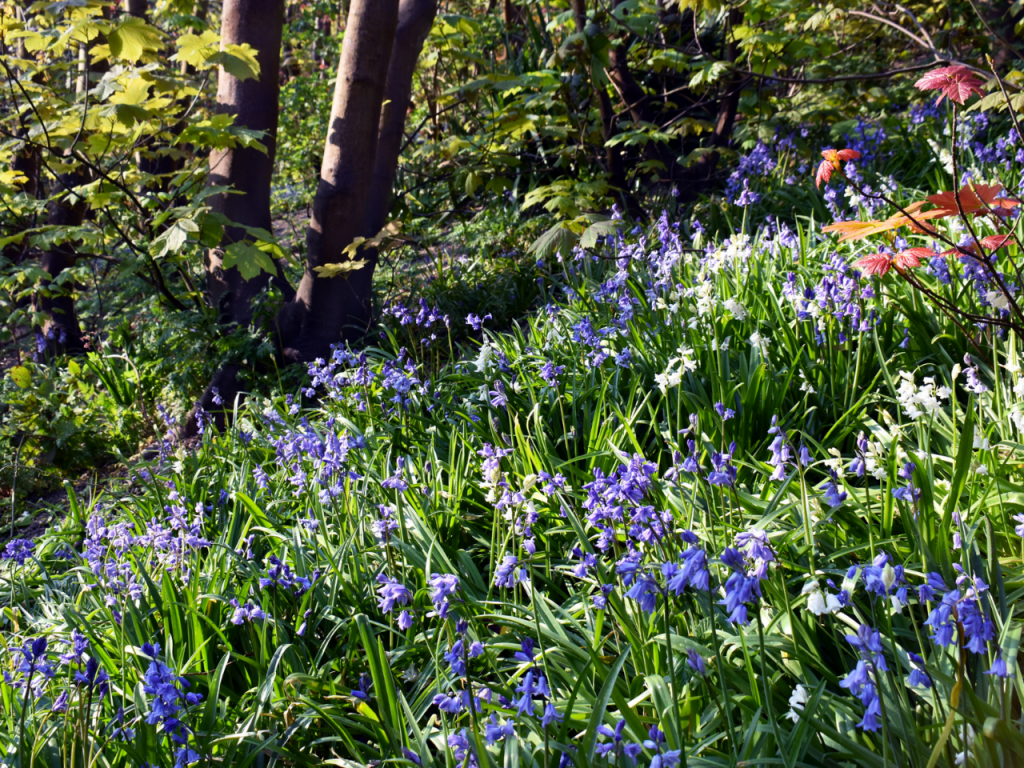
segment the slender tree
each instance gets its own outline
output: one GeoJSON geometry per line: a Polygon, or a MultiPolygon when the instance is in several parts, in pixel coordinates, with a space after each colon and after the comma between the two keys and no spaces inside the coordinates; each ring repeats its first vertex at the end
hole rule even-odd
{"type": "Polygon", "coordinates": [[[369,203],[367,231],[375,235],[386,223],[399,157],[405,138],[404,129],[411,102],[413,79],[417,62],[437,12],[437,0],[401,0],[397,25],[386,82],[385,99],[380,118],[377,147],[369,203]]]}
{"type": "Polygon", "coordinates": [[[320,271],[328,265],[361,260],[365,254],[345,252],[358,236],[369,236],[369,192],[373,187],[382,104],[398,19],[398,0],[352,0],[346,27],[322,167],[307,238],[306,268],[294,301],[284,306],[278,320],[285,359],[307,360],[328,354],[331,344],[363,334],[371,323],[373,260],[368,258],[362,267],[331,277],[320,271]]]}
{"type": "MultiPolygon", "coordinates": [[[[260,72],[258,79],[239,79],[221,67],[218,73],[217,108],[235,115],[236,124],[264,132],[265,153],[255,148],[232,148],[211,152],[209,184],[228,187],[233,190],[211,197],[211,208],[239,225],[226,228],[225,239],[228,245],[252,239],[244,226],[271,231],[270,201],[278,119],[279,70],[284,8],[284,0],[225,0],[222,17],[222,44],[248,44],[256,49],[260,72]]],[[[279,265],[277,273],[262,272],[256,277],[246,280],[236,267],[223,269],[223,250],[215,249],[207,253],[207,286],[211,300],[220,307],[222,320],[246,325],[252,319],[252,299],[266,288],[272,277],[288,293],[279,265]]]]}

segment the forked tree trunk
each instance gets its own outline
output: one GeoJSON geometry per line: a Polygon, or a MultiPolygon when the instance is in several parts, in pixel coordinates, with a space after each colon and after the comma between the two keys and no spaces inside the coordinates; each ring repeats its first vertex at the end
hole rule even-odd
{"type": "MultiPolygon", "coordinates": [[[[368,230],[369,192],[373,185],[382,103],[398,18],[398,0],[352,0],[346,27],[320,179],[307,236],[306,268],[294,301],[284,307],[278,318],[283,356],[291,360],[308,360],[329,354],[331,345],[364,334],[372,320],[372,262],[360,269],[351,270],[334,277],[319,277],[315,268],[350,260],[344,251],[358,236],[373,236],[368,230]]],[[[365,255],[360,251],[354,258],[359,261],[365,255]]]]}
{"type": "Polygon", "coordinates": [[[423,46],[433,24],[437,11],[437,0],[401,0],[386,84],[384,104],[382,108],[367,220],[367,232],[372,235],[377,233],[386,223],[400,152],[405,139],[404,128],[411,101],[414,72],[423,46]]]}
{"type": "MultiPolygon", "coordinates": [[[[240,225],[271,231],[270,196],[275,154],[278,117],[279,69],[285,0],[225,0],[222,19],[222,45],[247,43],[256,49],[260,70],[259,79],[241,80],[221,68],[218,73],[217,109],[235,114],[237,125],[264,132],[265,153],[253,148],[238,148],[212,151],[210,157],[210,184],[231,187],[236,193],[217,195],[211,199],[211,208],[240,225]]],[[[215,249],[208,252],[206,265],[208,290],[211,300],[219,306],[224,321],[247,325],[252,319],[252,300],[277,276],[264,272],[249,280],[244,280],[237,268],[223,269],[223,250],[215,249]]],[[[225,231],[226,245],[252,239],[242,226],[234,226],[225,231]]]]}

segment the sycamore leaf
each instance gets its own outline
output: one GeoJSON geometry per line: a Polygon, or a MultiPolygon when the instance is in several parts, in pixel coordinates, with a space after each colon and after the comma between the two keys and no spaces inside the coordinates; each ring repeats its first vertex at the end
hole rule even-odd
{"type": "MultiPolygon", "coordinates": [[[[363,268],[368,264],[368,260],[349,260],[339,263],[330,263],[323,266],[313,267],[319,278],[330,278],[338,276],[343,276],[347,278],[348,273],[363,268]]],[[[362,238],[357,238],[357,240],[362,240],[362,238]]]]}
{"type": "Polygon", "coordinates": [[[959,208],[957,204],[957,194],[952,191],[946,191],[927,197],[928,201],[939,207],[935,210],[941,210],[943,215],[953,216],[959,214],[961,207],[965,214],[969,213],[984,212],[989,208],[998,209],[1008,209],[1019,205],[1018,201],[1008,198],[1000,198],[996,197],[1002,189],[1000,184],[991,185],[975,184],[974,186],[964,185],[959,191],[959,208]]]}
{"type": "Polygon", "coordinates": [[[619,222],[611,220],[593,222],[582,234],[579,241],[582,248],[593,248],[597,243],[599,237],[613,236],[619,231],[619,222]]]}
{"type": "Polygon", "coordinates": [[[689,87],[692,88],[702,85],[707,85],[716,82],[724,73],[728,71],[728,65],[723,62],[714,62],[696,71],[689,81],[689,87]]]}
{"type": "Polygon", "coordinates": [[[14,383],[21,389],[27,389],[31,384],[32,377],[29,369],[23,366],[16,366],[10,369],[10,376],[14,383]]]}
{"type": "Polygon", "coordinates": [[[985,236],[980,241],[981,245],[988,250],[997,250],[1012,242],[1012,235],[1007,234],[985,236]]]}
{"type": "Polygon", "coordinates": [[[535,254],[538,258],[545,259],[559,252],[565,258],[569,256],[578,239],[577,235],[563,222],[558,222],[529,245],[528,251],[535,254]]]}
{"type": "Polygon", "coordinates": [[[883,233],[904,225],[908,225],[917,233],[932,234],[929,230],[916,224],[918,222],[947,215],[944,211],[939,209],[923,212],[919,210],[926,201],[918,201],[903,208],[911,217],[898,213],[888,219],[881,221],[874,220],[864,221],[857,220],[840,222],[824,227],[822,232],[840,232],[839,242],[862,239],[870,235],[883,233]]]}
{"type": "Polygon", "coordinates": [[[182,219],[177,221],[160,235],[153,243],[151,247],[151,253],[158,258],[168,254],[176,254],[183,248],[188,240],[189,234],[198,232],[198,226],[191,219],[182,219]]]}
{"type": "Polygon", "coordinates": [[[240,80],[257,79],[260,73],[260,67],[256,57],[256,50],[247,44],[236,45],[232,44],[227,46],[221,51],[209,58],[207,63],[221,65],[226,72],[240,80]]]}
{"type": "Polygon", "coordinates": [[[118,28],[107,34],[107,40],[112,54],[116,57],[133,63],[138,61],[148,52],[154,52],[160,50],[161,44],[159,31],[148,24],[142,19],[131,16],[124,16],[118,28]]]}
{"type": "Polygon", "coordinates": [[[276,273],[276,266],[269,255],[253,244],[241,242],[229,245],[225,250],[221,267],[226,270],[232,267],[237,268],[243,279],[248,280],[255,278],[263,271],[270,273],[276,273]]]}
{"type": "Polygon", "coordinates": [[[220,35],[210,29],[199,35],[188,34],[180,36],[176,42],[178,52],[170,58],[177,61],[184,61],[194,67],[203,69],[208,59],[215,55],[219,50],[220,35]]]}

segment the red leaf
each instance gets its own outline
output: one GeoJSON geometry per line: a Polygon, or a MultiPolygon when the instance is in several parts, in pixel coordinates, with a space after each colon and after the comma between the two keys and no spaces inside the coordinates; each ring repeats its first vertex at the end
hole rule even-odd
{"type": "Polygon", "coordinates": [[[851,149],[839,150],[836,154],[837,160],[853,160],[858,159],[862,156],[859,151],[851,149]]]}
{"type": "Polygon", "coordinates": [[[983,247],[988,250],[998,250],[1012,241],[1012,236],[1008,234],[1002,235],[993,235],[982,238],[980,242],[983,247]]]}
{"type": "Polygon", "coordinates": [[[829,181],[834,169],[833,165],[830,161],[826,160],[820,164],[817,171],[815,180],[817,188],[820,188],[823,181],[826,185],[829,181]]]}
{"type": "Polygon", "coordinates": [[[982,82],[968,67],[960,65],[954,65],[933,70],[918,80],[914,86],[921,90],[940,90],[940,95],[936,103],[940,103],[943,97],[948,97],[955,102],[963,105],[973,92],[983,96],[982,82]]]}
{"type": "Polygon", "coordinates": [[[888,255],[880,253],[875,253],[863,257],[854,262],[852,266],[862,271],[867,275],[884,275],[889,271],[892,265],[892,260],[888,255]]]}
{"type": "Polygon", "coordinates": [[[904,250],[897,254],[893,260],[894,266],[901,270],[915,268],[920,266],[920,258],[927,258],[935,255],[932,251],[926,248],[914,248],[904,250]]]}

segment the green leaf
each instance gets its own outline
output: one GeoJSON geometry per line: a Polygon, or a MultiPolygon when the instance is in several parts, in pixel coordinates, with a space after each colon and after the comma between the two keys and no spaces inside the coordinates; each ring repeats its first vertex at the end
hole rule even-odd
{"type": "Polygon", "coordinates": [[[208,59],[219,52],[220,35],[210,29],[199,35],[188,34],[180,36],[176,42],[178,51],[171,60],[183,61],[197,68],[206,68],[208,59]]]}
{"type": "Polygon", "coordinates": [[[223,67],[225,71],[240,80],[257,79],[260,73],[260,67],[256,57],[256,51],[247,44],[240,45],[227,45],[224,50],[212,56],[207,60],[207,64],[215,64],[223,67]]]}
{"type": "Polygon", "coordinates": [[[244,280],[250,280],[256,277],[263,271],[275,273],[277,268],[269,255],[251,243],[233,243],[226,248],[221,267],[226,270],[233,267],[237,268],[244,280]]]}
{"type": "Polygon", "coordinates": [[[348,261],[337,263],[331,263],[313,268],[319,278],[330,278],[338,276],[343,276],[347,278],[348,273],[363,268],[368,264],[368,260],[348,260],[348,261]]]}
{"type": "Polygon", "coordinates": [[[586,249],[595,247],[599,237],[612,236],[618,232],[618,222],[610,220],[596,222],[587,227],[580,238],[580,246],[586,249]]]}
{"type": "Polygon", "coordinates": [[[108,33],[107,38],[112,55],[123,60],[135,63],[150,51],[159,51],[161,44],[159,31],[148,24],[142,19],[131,16],[125,16],[116,30],[108,33]]]}
{"type": "Polygon", "coordinates": [[[535,254],[540,258],[547,258],[559,252],[563,257],[568,257],[579,237],[562,222],[558,222],[529,245],[528,251],[535,254]]]}
{"type": "Polygon", "coordinates": [[[23,366],[15,366],[10,371],[11,378],[18,387],[22,389],[26,389],[31,386],[32,377],[29,369],[23,366]]]}
{"type": "Polygon", "coordinates": [[[628,645],[625,650],[616,660],[606,677],[595,702],[586,732],[586,745],[583,751],[586,755],[588,763],[593,763],[597,744],[598,728],[602,723],[611,697],[620,672],[629,654],[630,649],[628,645]]]}

